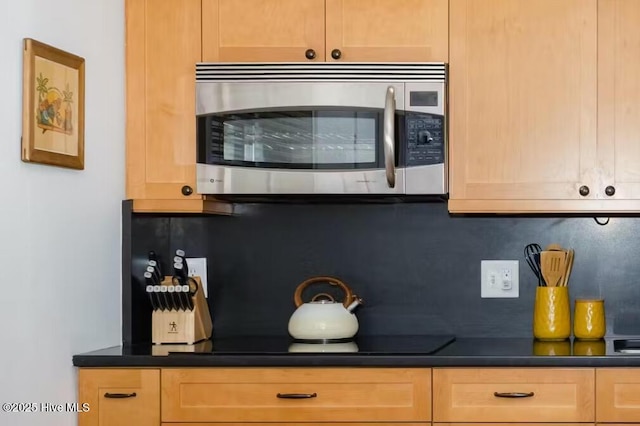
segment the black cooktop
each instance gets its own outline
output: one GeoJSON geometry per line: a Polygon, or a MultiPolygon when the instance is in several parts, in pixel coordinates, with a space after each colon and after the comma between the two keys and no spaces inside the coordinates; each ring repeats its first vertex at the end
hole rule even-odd
{"type": "Polygon", "coordinates": [[[355,353],[365,355],[428,355],[433,354],[456,340],[454,335],[405,335],[403,336],[358,336],[352,340],[329,342],[316,342],[312,343],[295,340],[285,336],[271,336],[215,337],[208,341],[197,343],[194,351],[184,352],[179,350],[173,351],[169,350],[169,355],[284,355],[294,353],[355,353]]]}

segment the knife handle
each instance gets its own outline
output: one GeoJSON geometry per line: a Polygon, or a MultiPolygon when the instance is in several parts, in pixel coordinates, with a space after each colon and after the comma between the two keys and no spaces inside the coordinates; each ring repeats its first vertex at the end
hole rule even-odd
{"type": "Polygon", "coordinates": [[[158,257],[155,252],[156,251],[149,251],[148,257],[149,261],[149,265],[151,262],[155,262],[155,265],[151,265],[157,268],[161,276],[163,276],[162,270],[158,257]]]}
{"type": "Polygon", "coordinates": [[[193,295],[190,291],[189,286],[187,285],[183,285],[182,288],[183,293],[186,295],[187,299],[187,304],[190,311],[193,311],[194,307],[194,302],[192,297],[193,295]]]}
{"type": "Polygon", "coordinates": [[[149,266],[153,267],[156,270],[159,277],[163,277],[162,271],[160,266],[159,262],[158,262],[154,260],[149,260],[148,265],[149,266]]]}
{"type": "Polygon", "coordinates": [[[169,310],[169,312],[172,308],[171,305],[167,296],[167,286],[163,285],[160,285],[160,294],[164,303],[165,310],[169,310]]]}
{"type": "Polygon", "coordinates": [[[148,265],[150,266],[147,266],[146,271],[150,273],[160,282],[163,280],[162,275],[161,277],[160,273],[156,267],[152,266],[148,265]]]}
{"type": "Polygon", "coordinates": [[[146,281],[147,287],[146,285],[146,290],[149,296],[153,310],[156,310],[160,308],[160,303],[159,299],[154,292],[155,292],[155,288],[157,283],[154,276],[149,272],[145,272],[144,276],[146,281]]]}
{"type": "Polygon", "coordinates": [[[174,265],[174,272],[176,276],[178,276],[182,283],[186,283],[188,278],[188,275],[185,267],[183,263],[175,262],[174,265]]]}
{"type": "Polygon", "coordinates": [[[146,286],[146,291],[153,310],[155,311],[158,308],[156,304],[155,297],[153,293],[153,287],[155,287],[151,284],[150,284],[146,286]]]}

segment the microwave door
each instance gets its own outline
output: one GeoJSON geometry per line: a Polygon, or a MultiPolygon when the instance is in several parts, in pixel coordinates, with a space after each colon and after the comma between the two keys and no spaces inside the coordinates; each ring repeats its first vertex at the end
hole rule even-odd
{"type": "Polygon", "coordinates": [[[405,190],[404,169],[397,168],[398,146],[397,107],[400,111],[404,105],[404,83],[360,82],[356,83],[326,82],[282,82],[278,83],[210,83],[226,87],[220,94],[218,107],[225,111],[214,113],[210,112],[198,116],[198,192],[208,194],[403,194],[405,190]],[[247,93],[247,87],[255,89],[247,93]]]}

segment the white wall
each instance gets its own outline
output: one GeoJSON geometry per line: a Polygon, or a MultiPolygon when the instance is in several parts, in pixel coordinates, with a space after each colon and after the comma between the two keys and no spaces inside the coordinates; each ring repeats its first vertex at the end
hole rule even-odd
{"type": "MultiPolygon", "coordinates": [[[[76,371],[72,364],[72,354],[120,344],[121,340],[121,259],[120,202],[124,197],[124,8],[122,0],[19,0],[1,0],[0,6],[0,202],[0,402],[72,402],[76,400],[76,371]],[[22,40],[26,36],[85,57],[86,63],[85,170],[81,171],[20,162],[22,62],[22,40]]],[[[0,412],[0,425],[23,426],[67,426],[76,424],[76,414],[9,414],[0,412]]]]}

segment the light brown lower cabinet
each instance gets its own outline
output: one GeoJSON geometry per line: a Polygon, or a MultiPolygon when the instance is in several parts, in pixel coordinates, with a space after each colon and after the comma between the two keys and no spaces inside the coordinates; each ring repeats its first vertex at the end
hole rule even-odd
{"type": "Polygon", "coordinates": [[[80,368],[78,375],[79,384],[78,399],[79,404],[88,403],[90,408],[88,412],[78,414],[78,426],[122,426],[126,425],[145,426],[160,426],[160,369],[131,369],[127,368],[117,369],[106,368],[102,369],[86,368],[80,368]]]}
{"type": "MultiPolygon", "coordinates": [[[[484,423],[486,422],[478,423],[433,423],[433,426],[591,426],[596,424],[590,423],[534,423],[524,422],[527,420],[523,420],[523,422],[501,423],[484,423]]],[[[622,424],[617,426],[623,426],[622,424]]]]}
{"type": "Polygon", "coordinates": [[[433,422],[461,423],[490,422],[501,423],[505,422],[578,423],[594,422],[595,376],[594,369],[586,368],[434,368],[433,373],[433,422]]]}
{"type": "Polygon", "coordinates": [[[596,408],[596,420],[600,423],[640,423],[640,369],[636,368],[603,368],[596,370],[596,399],[597,403],[596,408]]]}
{"type": "Polygon", "coordinates": [[[311,422],[412,422],[423,423],[431,421],[431,369],[425,368],[273,368],[164,368],[161,375],[162,391],[161,404],[163,422],[279,422],[311,422]]]}
{"type": "Polygon", "coordinates": [[[257,367],[245,368],[79,368],[79,403],[89,403],[91,411],[79,414],[78,426],[271,426],[278,424],[309,426],[502,426],[591,426],[595,424],[609,426],[640,425],[640,368],[517,368],[513,367],[443,368],[257,367]]]}

